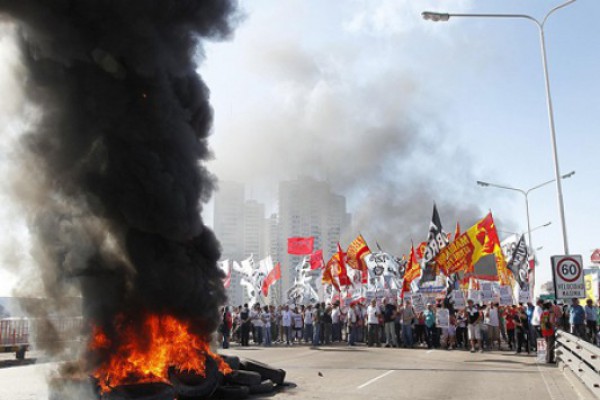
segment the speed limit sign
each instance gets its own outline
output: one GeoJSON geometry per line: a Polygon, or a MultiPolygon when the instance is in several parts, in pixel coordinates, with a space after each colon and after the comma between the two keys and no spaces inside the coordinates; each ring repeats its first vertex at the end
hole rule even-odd
{"type": "Polygon", "coordinates": [[[586,297],[583,267],[583,258],[579,255],[566,255],[564,256],[555,256],[551,257],[554,284],[556,296],[557,299],[584,298],[586,297]]]}

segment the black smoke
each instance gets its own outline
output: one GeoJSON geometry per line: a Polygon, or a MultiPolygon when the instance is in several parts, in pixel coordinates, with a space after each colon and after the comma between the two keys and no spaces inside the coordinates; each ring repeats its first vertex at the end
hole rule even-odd
{"type": "Polygon", "coordinates": [[[72,295],[81,290],[84,315],[90,321],[110,327],[118,313],[134,319],[148,313],[167,313],[192,322],[198,333],[207,337],[218,325],[218,307],[226,301],[217,262],[220,255],[219,245],[213,233],[205,227],[200,216],[202,202],[209,199],[215,179],[202,165],[211,155],[206,142],[213,122],[208,89],[196,71],[203,38],[222,39],[229,37],[238,15],[235,0],[0,0],[0,15],[16,23],[26,73],[23,85],[28,101],[35,107],[34,122],[22,136],[23,156],[22,164],[27,171],[26,194],[19,199],[27,213],[33,244],[33,256],[40,269],[48,313],[57,313],[73,300],[72,295]]]}

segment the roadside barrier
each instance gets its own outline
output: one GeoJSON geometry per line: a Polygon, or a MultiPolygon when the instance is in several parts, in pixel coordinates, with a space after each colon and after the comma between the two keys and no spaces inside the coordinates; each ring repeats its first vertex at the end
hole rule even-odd
{"type": "Polygon", "coordinates": [[[588,388],[597,398],[600,398],[600,348],[576,336],[561,330],[556,333],[556,346],[555,350],[556,358],[560,368],[569,368],[588,388]]]}

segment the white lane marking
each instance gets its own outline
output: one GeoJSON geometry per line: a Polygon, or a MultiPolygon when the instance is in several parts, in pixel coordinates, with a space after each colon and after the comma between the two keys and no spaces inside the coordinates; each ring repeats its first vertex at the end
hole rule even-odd
{"type": "Polygon", "coordinates": [[[552,392],[546,379],[542,371],[539,366],[540,365],[536,365],[539,372],[541,376],[549,395],[551,400],[556,400],[556,398],[552,392]]]}
{"type": "Polygon", "coordinates": [[[361,389],[369,385],[386,376],[394,372],[394,370],[390,370],[370,380],[359,386],[358,385],[358,389],[361,389]]]}

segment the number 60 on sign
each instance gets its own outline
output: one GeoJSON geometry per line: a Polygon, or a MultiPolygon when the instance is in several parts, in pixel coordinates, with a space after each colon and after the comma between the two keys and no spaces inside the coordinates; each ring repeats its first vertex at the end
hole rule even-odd
{"type": "Polygon", "coordinates": [[[555,256],[551,257],[553,273],[553,278],[556,296],[557,299],[581,298],[585,298],[585,286],[583,268],[583,258],[579,255],[563,256],[555,256]]]}

